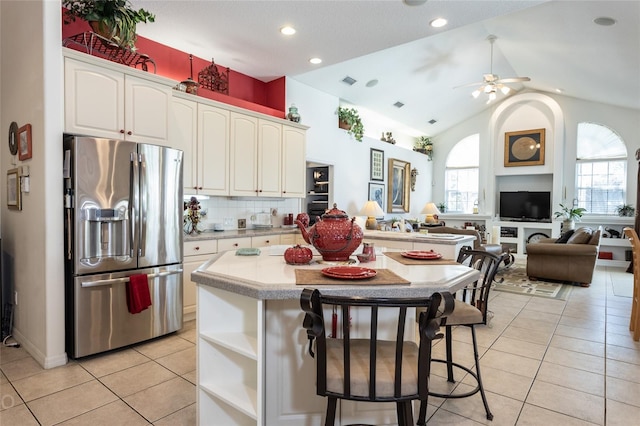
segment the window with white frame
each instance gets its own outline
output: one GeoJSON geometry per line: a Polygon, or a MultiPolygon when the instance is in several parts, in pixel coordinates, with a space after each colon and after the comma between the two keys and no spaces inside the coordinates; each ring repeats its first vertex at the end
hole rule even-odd
{"type": "Polygon", "coordinates": [[[477,205],[478,199],[479,175],[479,134],[475,134],[467,137],[458,142],[450,152],[447,158],[445,169],[445,202],[447,212],[472,213],[474,205],[477,205]]]}
{"type": "Polygon", "coordinates": [[[627,150],[624,141],[612,130],[605,126],[593,123],[582,122],[578,124],[577,139],[576,180],[576,195],[579,207],[586,208],[587,214],[604,215],[613,215],[617,213],[616,208],[626,202],[627,162],[627,150]]]}

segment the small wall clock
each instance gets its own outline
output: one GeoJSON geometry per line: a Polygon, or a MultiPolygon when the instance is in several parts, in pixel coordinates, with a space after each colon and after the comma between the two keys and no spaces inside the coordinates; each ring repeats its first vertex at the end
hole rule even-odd
{"type": "Polygon", "coordinates": [[[16,155],[18,150],[18,132],[19,128],[17,123],[16,122],[12,122],[9,128],[8,141],[10,153],[13,155],[16,155]]]}

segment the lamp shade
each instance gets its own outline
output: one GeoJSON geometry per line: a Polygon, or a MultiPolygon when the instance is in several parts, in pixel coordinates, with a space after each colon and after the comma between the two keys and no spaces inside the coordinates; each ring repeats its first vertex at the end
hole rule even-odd
{"type": "Polygon", "coordinates": [[[377,201],[370,200],[366,202],[362,209],[360,211],[360,215],[367,216],[367,220],[365,225],[366,229],[370,229],[373,230],[377,229],[377,222],[375,218],[385,215],[377,201]]]}
{"type": "Polygon", "coordinates": [[[422,211],[421,212],[422,214],[433,215],[437,215],[441,213],[437,207],[434,202],[428,202],[424,207],[422,211]]]}

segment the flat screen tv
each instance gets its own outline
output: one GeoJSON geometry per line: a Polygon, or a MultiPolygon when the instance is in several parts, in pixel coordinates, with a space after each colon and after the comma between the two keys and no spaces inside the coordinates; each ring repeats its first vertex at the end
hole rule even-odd
{"type": "Polygon", "coordinates": [[[551,222],[551,192],[516,191],[518,192],[500,192],[499,207],[500,220],[511,221],[526,221],[551,222]]]}

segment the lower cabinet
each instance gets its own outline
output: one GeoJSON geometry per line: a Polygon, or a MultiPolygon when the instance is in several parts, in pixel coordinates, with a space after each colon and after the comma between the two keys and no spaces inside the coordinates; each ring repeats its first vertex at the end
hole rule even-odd
{"type": "Polygon", "coordinates": [[[236,250],[242,248],[252,248],[252,237],[239,237],[241,238],[236,238],[222,239],[218,240],[218,251],[223,252],[221,251],[236,250]]]}
{"type": "Polygon", "coordinates": [[[267,235],[263,236],[252,236],[252,247],[267,247],[273,245],[279,245],[281,242],[281,235],[267,235]]]}
{"type": "Polygon", "coordinates": [[[209,259],[212,255],[218,252],[218,240],[201,240],[199,241],[190,241],[184,242],[183,280],[183,319],[187,321],[195,319],[196,311],[196,284],[191,281],[191,273],[209,259]]]}

